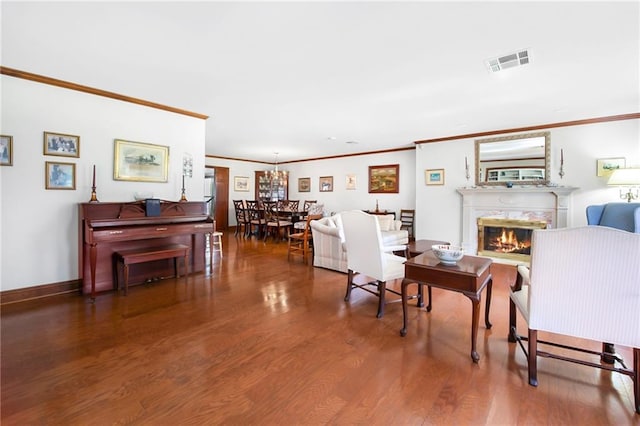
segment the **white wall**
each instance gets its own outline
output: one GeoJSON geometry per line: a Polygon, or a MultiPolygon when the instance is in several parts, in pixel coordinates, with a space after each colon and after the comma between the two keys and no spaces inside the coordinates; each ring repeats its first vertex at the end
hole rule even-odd
{"type": "MultiPolygon", "coordinates": [[[[579,226],[586,225],[585,209],[588,205],[620,201],[618,189],[606,186],[606,178],[596,176],[596,160],[600,158],[625,157],[627,167],[640,167],[640,120],[636,119],[548,129],[551,133],[551,181],[559,185],[580,188],[573,193],[569,221],[569,226],[579,226]],[[560,149],[564,149],[564,179],[558,176],[560,149]]],[[[471,169],[471,181],[466,181],[464,165],[466,155],[472,168],[475,163],[474,156],[475,138],[423,144],[416,150],[416,238],[445,240],[460,244],[462,230],[461,207],[461,196],[457,193],[456,188],[474,184],[473,179],[474,173],[471,169]],[[424,176],[425,169],[445,169],[445,184],[441,186],[426,186],[424,176]]]]}
{"type": "Polygon", "coordinates": [[[185,180],[187,198],[191,200],[203,200],[205,121],[199,119],[102,97],[1,75],[0,83],[2,91],[1,134],[13,136],[14,154],[13,167],[0,167],[0,290],[7,290],[78,279],[78,204],[90,200],[92,167],[96,165],[97,196],[100,201],[133,201],[135,192],[152,193],[155,198],[178,201],[181,194],[182,157],[185,152],[193,156],[194,176],[185,180]],[[169,178],[167,183],[150,183],[115,181],[113,175],[114,138],[169,146],[169,178]],[[45,190],[45,160],[76,163],[76,190],[45,190]],[[43,131],[80,135],[80,158],[43,155],[43,131]]]}
{"type": "MultiPolygon", "coordinates": [[[[279,169],[289,171],[289,198],[293,200],[317,200],[325,205],[325,211],[329,213],[352,209],[375,209],[377,199],[380,210],[394,211],[398,216],[401,209],[415,209],[415,150],[407,150],[387,153],[298,162],[279,165],[279,169]],[[368,194],[368,166],[399,164],[400,178],[400,189],[398,194],[368,194]],[[333,176],[334,187],[332,192],[319,192],[319,177],[333,176]],[[298,192],[298,178],[311,178],[311,192],[298,192]],[[346,190],[346,174],[354,174],[356,178],[356,190],[346,190]]],[[[229,221],[231,226],[235,226],[235,211],[232,203],[232,199],[255,199],[255,171],[274,169],[272,165],[207,157],[206,164],[211,166],[228,167],[230,171],[229,221]],[[233,192],[233,179],[236,175],[249,177],[250,192],[233,192]]]]}

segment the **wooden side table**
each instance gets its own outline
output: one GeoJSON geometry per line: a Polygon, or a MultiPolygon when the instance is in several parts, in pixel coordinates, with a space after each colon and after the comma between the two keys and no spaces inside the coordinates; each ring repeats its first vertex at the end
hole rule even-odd
{"type": "MultiPolygon", "coordinates": [[[[492,286],[492,277],[490,271],[491,259],[474,256],[465,256],[455,265],[443,265],[430,250],[409,260],[405,264],[405,277],[402,282],[401,289],[403,312],[403,326],[400,332],[401,336],[405,336],[407,331],[407,286],[411,284],[426,285],[462,293],[470,299],[472,303],[471,357],[476,364],[479,360],[477,350],[477,337],[481,296],[481,292],[486,288],[487,294],[485,309],[485,325],[488,330],[492,326],[489,320],[489,315],[492,286]]],[[[427,311],[431,310],[430,302],[427,311]]]]}

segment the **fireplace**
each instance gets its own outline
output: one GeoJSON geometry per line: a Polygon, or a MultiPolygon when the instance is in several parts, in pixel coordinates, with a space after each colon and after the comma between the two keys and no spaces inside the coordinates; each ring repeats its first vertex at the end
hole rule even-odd
{"type": "Polygon", "coordinates": [[[478,241],[478,245],[477,249],[478,255],[492,257],[509,259],[517,261],[528,261],[530,256],[531,238],[534,229],[543,229],[547,228],[547,222],[543,220],[513,219],[498,218],[492,217],[477,217],[478,241]]]}

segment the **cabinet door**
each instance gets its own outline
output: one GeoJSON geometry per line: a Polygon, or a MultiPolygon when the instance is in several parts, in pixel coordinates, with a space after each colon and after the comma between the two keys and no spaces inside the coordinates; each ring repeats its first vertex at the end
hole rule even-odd
{"type": "Polygon", "coordinates": [[[255,184],[256,186],[255,191],[257,200],[268,201],[288,200],[288,175],[286,181],[271,180],[268,172],[262,171],[255,171],[255,184]]]}

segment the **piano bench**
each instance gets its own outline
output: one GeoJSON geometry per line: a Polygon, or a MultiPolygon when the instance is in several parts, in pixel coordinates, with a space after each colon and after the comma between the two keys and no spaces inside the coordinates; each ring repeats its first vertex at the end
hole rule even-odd
{"type": "Polygon", "coordinates": [[[129,265],[134,264],[173,258],[174,260],[175,276],[179,278],[178,258],[183,256],[184,260],[185,277],[188,275],[188,261],[190,248],[186,245],[178,244],[173,244],[156,247],[150,247],[138,249],[123,250],[115,253],[116,263],[116,278],[117,290],[120,291],[120,282],[119,277],[120,267],[122,264],[123,270],[124,290],[124,294],[128,295],[128,285],[129,265]]]}

